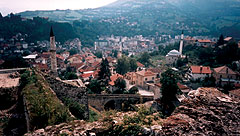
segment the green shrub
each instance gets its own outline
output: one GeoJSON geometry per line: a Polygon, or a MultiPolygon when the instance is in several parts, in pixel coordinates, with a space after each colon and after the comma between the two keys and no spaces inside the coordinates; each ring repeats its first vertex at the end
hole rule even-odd
{"type": "Polygon", "coordinates": [[[21,80],[20,82],[23,88],[22,91],[24,97],[26,101],[27,106],[31,125],[33,130],[34,129],[43,128],[49,125],[52,125],[57,124],[71,120],[71,117],[68,111],[67,107],[61,104],[61,103],[54,93],[52,92],[51,91],[46,82],[40,75],[38,75],[31,71],[27,71],[21,76],[21,80]]]}
{"type": "Polygon", "coordinates": [[[65,98],[64,100],[63,98],[63,103],[68,107],[70,111],[76,118],[82,120],[80,119],[85,119],[85,113],[86,109],[85,105],[81,104],[80,104],[77,102],[69,98],[65,98]]]}

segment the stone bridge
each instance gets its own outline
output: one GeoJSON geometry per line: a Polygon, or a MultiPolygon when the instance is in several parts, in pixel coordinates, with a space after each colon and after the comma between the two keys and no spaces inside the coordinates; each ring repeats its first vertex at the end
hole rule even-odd
{"type": "Polygon", "coordinates": [[[28,68],[14,68],[12,69],[0,69],[0,74],[10,73],[22,71],[26,70],[28,68]]]}
{"type": "Polygon", "coordinates": [[[120,109],[122,108],[122,104],[127,101],[133,104],[140,104],[144,103],[148,101],[153,101],[153,96],[143,96],[136,94],[102,94],[88,94],[88,104],[94,108],[99,111],[101,111],[109,109],[120,109]]]}

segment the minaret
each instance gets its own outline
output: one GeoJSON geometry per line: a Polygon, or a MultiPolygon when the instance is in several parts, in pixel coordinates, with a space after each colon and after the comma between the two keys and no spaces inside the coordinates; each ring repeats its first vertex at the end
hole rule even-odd
{"type": "Polygon", "coordinates": [[[122,44],[124,43],[120,42],[120,44],[118,45],[120,45],[119,49],[118,58],[121,58],[122,56],[122,47],[123,45],[122,44]]]}
{"type": "Polygon", "coordinates": [[[78,42],[78,48],[80,54],[82,52],[81,47],[82,45],[80,39],[78,42]]]}
{"type": "Polygon", "coordinates": [[[180,45],[179,50],[180,55],[181,54],[182,56],[183,45],[184,35],[182,30],[180,45]]]}
{"type": "Polygon", "coordinates": [[[50,37],[50,49],[51,57],[50,55],[51,63],[51,72],[55,75],[57,76],[57,66],[56,55],[56,51],[55,38],[52,27],[51,26],[50,37]]]}
{"type": "Polygon", "coordinates": [[[94,49],[96,52],[97,48],[97,42],[94,42],[94,49]]]}

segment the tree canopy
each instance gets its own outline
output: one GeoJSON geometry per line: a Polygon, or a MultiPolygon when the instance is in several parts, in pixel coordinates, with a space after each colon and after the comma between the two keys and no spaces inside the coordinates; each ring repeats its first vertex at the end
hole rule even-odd
{"type": "Polygon", "coordinates": [[[113,83],[115,84],[114,87],[113,92],[111,93],[116,94],[124,94],[126,90],[125,87],[126,89],[126,83],[124,79],[123,78],[119,78],[113,83]]]}
{"type": "Polygon", "coordinates": [[[176,100],[176,96],[178,89],[179,89],[177,84],[179,80],[180,79],[178,75],[174,70],[170,69],[168,69],[168,70],[161,74],[162,77],[160,81],[162,85],[161,89],[162,95],[161,101],[163,105],[163,109],[165,113],[167,111],[168,115],[171,111],[173,111],[174,108],[172,104],[173,103],[171,102],[176,100]]]}
{"type": "Polygon", "coordinates": [[[98,80],[101,80],[103,86],[108,86],[108,82],[110,81],[111,73],[110,69],[108,68],[110,68],[109,63],[107,59],[102,59],[100,70],[98,74],[98,80]]]}
{"type": "Polygon", "coordinates": [[[147,68],[150,64],[151,66],[150,58],[151,58],[149,54],[150,53],[144,52],[138,60],[140,62],[146,66],[147,68]]]}

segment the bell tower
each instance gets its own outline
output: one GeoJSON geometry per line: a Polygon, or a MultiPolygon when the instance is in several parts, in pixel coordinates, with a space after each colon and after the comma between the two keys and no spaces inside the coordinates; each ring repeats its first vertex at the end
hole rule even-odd
{"type": "Polygon", "coordinates": [[[51,57],[50,55],[51,65],[51,72],[55,75],[57,76],[57,65],[56,54],[56,50],[55,37],[53,32],[53,28],[51,26],[50,37],[50,51],[51,57]]]}

